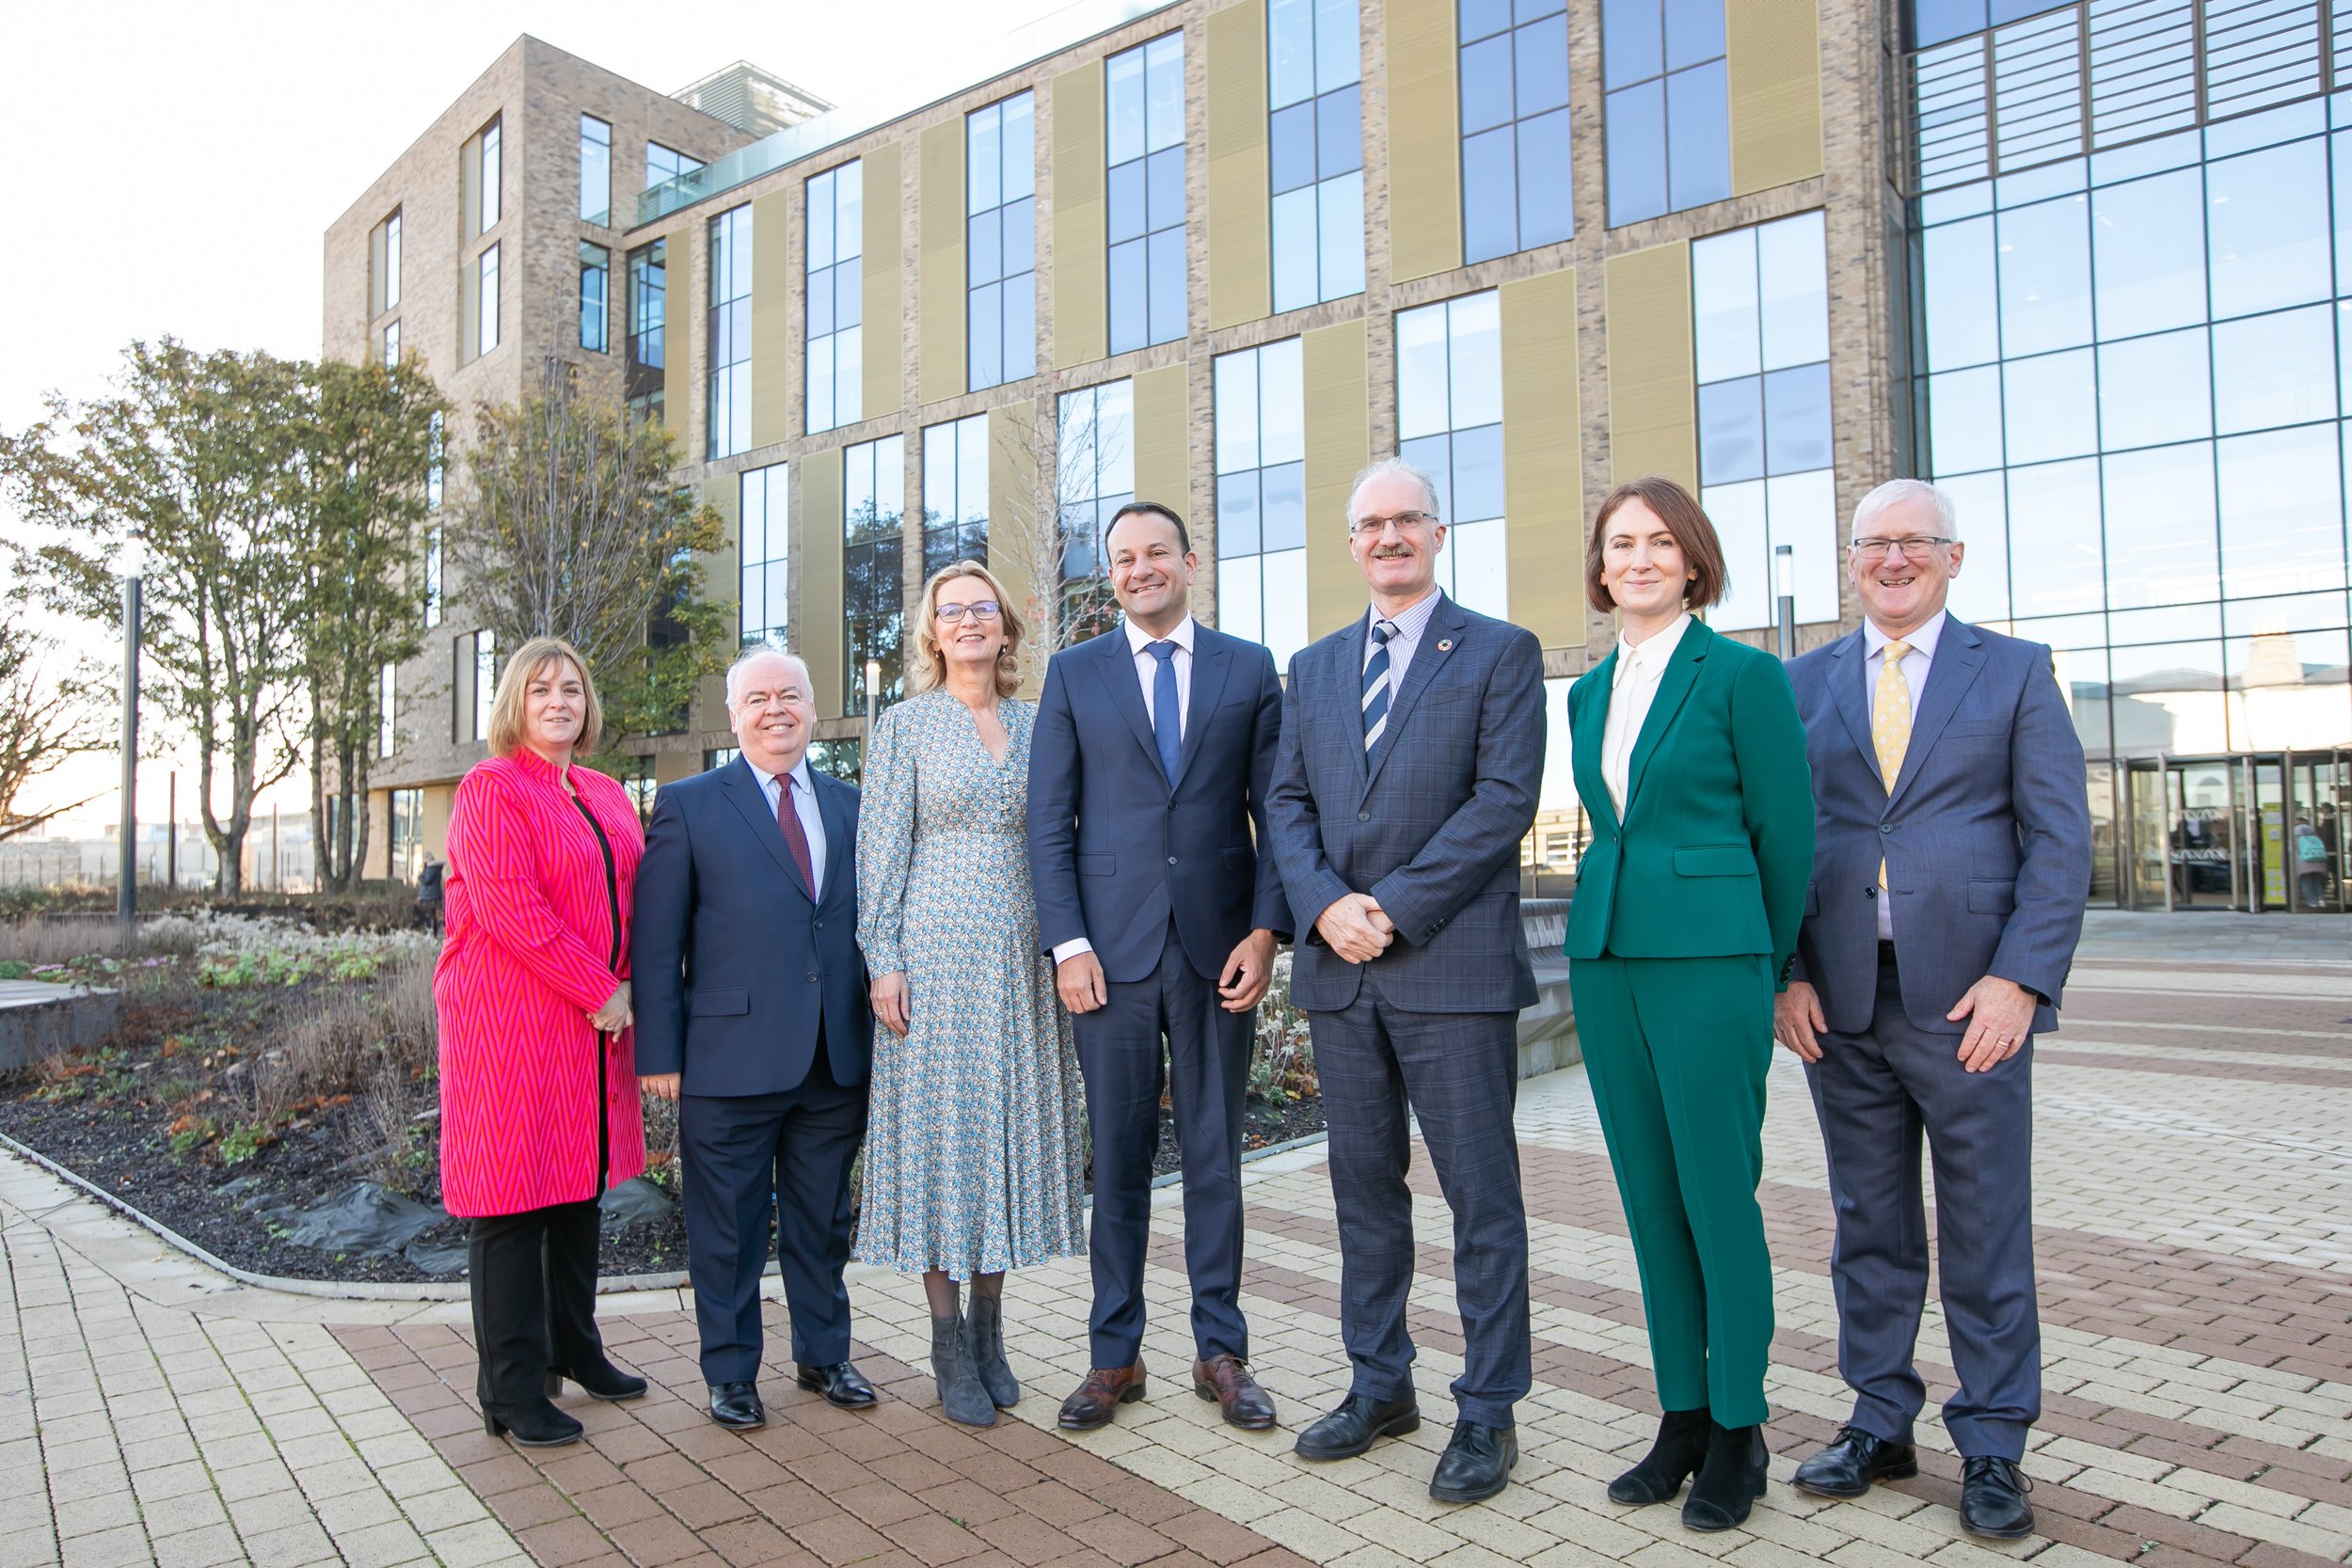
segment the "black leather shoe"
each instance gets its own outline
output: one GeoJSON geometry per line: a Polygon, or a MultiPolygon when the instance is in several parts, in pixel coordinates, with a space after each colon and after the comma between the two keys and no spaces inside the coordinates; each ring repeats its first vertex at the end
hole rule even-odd
{"type": "Polygon", "coordinates": [[[742,1430],[765,1427],[765,1414],[755,1383],[746,1381],[708,1385],[709,1416],[716,1423],[732,1429],[742,1430]]]}
{"type": "Polygon", "coordinates": [[[874,1406],[878,1397],[872,1386],[849,1361],[832,1365],[817,1367],[797,1363],[796,1382],[801,1388],[820,1391],[828,1402],[841,1408],[857,1409],[874,1406]]]}
{"type": "Polygon", "coordinates": [[[1800,1491],[1826,1498],[1849,1499],[1865,1496],[1876,1481],[1912,1479],[1919,1473],[1916,1453],[1913,1444],[1889,1442],[1852,1425],[1845,1425],[1831,1443],[1800,1465],[1791,1481],[1800,1491]]]}
{"type": "Polygon", "coordinates": [[[1639,1464],[1611,1482],[1606,1492],[1612,1501],[1626,1506],[1646,1506],[1669,1500],[1679,1492],[1685,1480],[1697,1471],[1705,1458],[1710,1427],[1708,1410],[1664,1411],[1652,1449],[1639,1464]]]}
{"type": "Polygon", "coordinates": [[[1309,1426],[1295,1442],[1295,1452],[1303,1460],[1321,1462],[1361,1456],[1379,1437],[1401,1435],[1418,1431],[1420,1420],[1416,1401],[1411,1394],[1392,1402],[1377,1402],[1352,1392],[1337,1409],[1309,1426]]]}
{"type": "Polygon", "coordinates": [[[485,1433],[491,1436],[509,1435],[519,1447],[538,1449],[566,1446],[580,1440],[585,1431],[580,1422],[543,1399],[516,1403],[486,1405],[484,1412],[485,1433]]]}
{"type": "Polygon", "coordinates": [[[1453,1438],[1437,1465],[1428,1491],[1433,1499],[1441,1503],[1461,1504],[1479,1502],[1502,1492],[1518,1457],[1515,1429],[1458,1420],[1453,1438]]]}
{"type": "Polygon", "coordinates": [[[1681,1520],[1686,1528],[1704,1532],[1721,1532],[1744,1523],[1756,1499],[1765,1492],[1769,1453],[1759,1426],[1728,1429],[1711,1422],[1707,1455],[1684,1502],[1681,1520]]]}
{"type": "Polygon", "coordinates": [[[559,1397],[564,1380],[568,1378],[579,1385],[593,1399],[609,1402],[627,1401],[644,1397],[649,1386],[644,1378],[628,1373],[600,1358],[597,1364],[548,1370],[546,1390],[548,1399],[559,1397]]]}
{"type": "Polygon", "coordinates": [[[2015,1463],[1997,1457],[1965,1457],[1960,1515],[1963,1528],[1970,1534],[1989,1539],[2014,1540],[2032,1534],[2035,1527],[2034,1513],[2025,1496],[2031,1484],[2015,1463]]]}

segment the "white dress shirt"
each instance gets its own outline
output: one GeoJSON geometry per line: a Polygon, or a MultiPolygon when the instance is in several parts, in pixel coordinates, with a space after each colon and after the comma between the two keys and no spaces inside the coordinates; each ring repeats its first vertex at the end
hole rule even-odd
{"type": "MultiPolygon", "coordinates": [[[[1130,620],[1122,621],[1137,678],[1140,683],[1147,721],[1156,724],[1154,691],[1159,659],[1147,649],[1154,641],[1171,641],[1178,648],[1171,658],[1179,701],[1179,737],[1184,736],[1189,715],[1190,689],[1196,624],[1188,614],[1165,639],[1155,639],[1130,620]]],[[[1057,966],[1078,955],[1093,951],[1089,939],[1080,936],[1055,945],[1051,953],[1057,966]]]]}
{"type": "MultiPolygon", "coordinates": [[[[1903,639],[1910,648],[1897,667],[1909,690],[1915,726],[1919,702],[1948,612],[1941,612],[1903,639]]],[[[1867,656],[1863,668],[1866,705],[1874,723],[1879,681],[1884,665],[1884,650],[1892,639],[1867,616],[1863,627],[1867,656]]],[[[1876,899],[1878,934],[1881,941],[1892,941],[1891,891],[1876,899]]]]}
{"type": "Polygon", "coordinates": [[[1666,669],[1692,619],[1686,611],[1664,629],[1633,645],[1620,635],[1602,743],[1601,772],[1619,818],[1623,822],[1629,790],[1630,759],[1666,669]]]}
{"type": "Polygon", "coordinates": [[[779,794],[786,777],[791,781],[793,805],[807,838],[816,892],[823,891],[827,861],[827,840],[820,812],[814,796],[811,771],[805,756],[786,775],[770,774],[745,759],[758,780],[771,816],[777,816],[779,794]]]}
{"type": "MultiPolygon", "coordinates": [[[[1385,617],[1398,628],[1386,644],[1390,658],[1389,686],[1391,706],[1403,688],[1406,672],[1439,600],[1440,591],[1434,586],[1423,598],[1396,614],[1385,617]]],[[[1375,648],[1369,632],[1384,618],[1375,605],[1369,612],[1362,654],[1363,666],[1368,667],[1375,648]]]]}

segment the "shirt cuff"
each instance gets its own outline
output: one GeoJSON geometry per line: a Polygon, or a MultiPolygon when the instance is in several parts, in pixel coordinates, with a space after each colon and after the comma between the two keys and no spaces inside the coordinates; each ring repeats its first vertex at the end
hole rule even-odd
{"type": "Polygon", "coordinates": [[[1076,956],[1093,952],[1089,940],[1083,936],[1057,944],[1052,950],[1052,957],[1057,966],[1076,956]]]}

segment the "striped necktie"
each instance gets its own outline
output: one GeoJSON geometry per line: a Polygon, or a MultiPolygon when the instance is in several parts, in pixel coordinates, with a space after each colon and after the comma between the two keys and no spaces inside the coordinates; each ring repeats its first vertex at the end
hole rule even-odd
{"type": "Polygon", "coordinates": [[[1373,651],[1363,672],[1361,706],[1364,730],[1364,749],[1369,757],[1383,735],[1391,699],[1391,659],[1387,645],[1398,629],[1391,621],[1382,620],[1374,625],[1371,634],[1373,651]]]}

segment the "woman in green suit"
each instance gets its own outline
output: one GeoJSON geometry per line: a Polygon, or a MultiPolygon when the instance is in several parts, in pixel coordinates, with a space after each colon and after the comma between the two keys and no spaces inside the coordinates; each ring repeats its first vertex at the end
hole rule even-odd
{"type": "Polygon", "coordinates": [[[1650,1454],[1608,1488],[1613,1501],[1641,1505],[1671,1499],[1695,1472],[1682,1519],[1692,1529],[1723,1530],[1744,1521],[1765,1484],[1764,1374],[1773,1327],[1771,1262],[1756,1198],[1774,998],[1794,951],[1814,853],[1814,813],[1804,732],[1779,660],[1713,632],[1691,614],[1720,599],[1727,581],[1716,531],[1690,493],[1655,475],[1616,486],[1599,507],[1585,558],[1588,599],[1620,617],[1617,648],[1572,687],[1568,699],[1576,785],[1595,832],[1581,862],[1565,946],[1584,1055],[1638,1261],[1662,1420],[1650,1454]]]}

